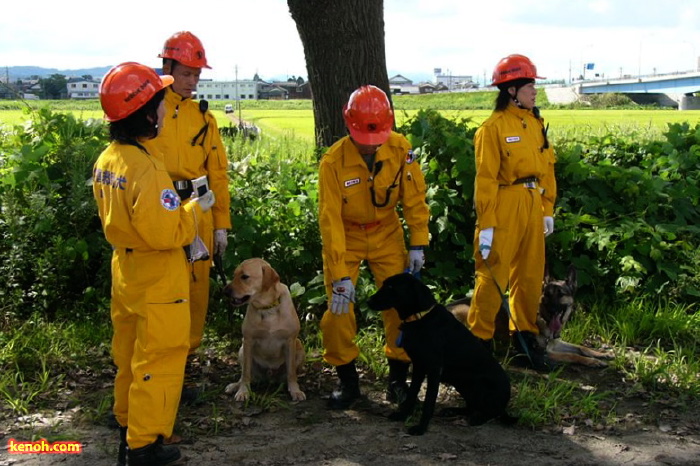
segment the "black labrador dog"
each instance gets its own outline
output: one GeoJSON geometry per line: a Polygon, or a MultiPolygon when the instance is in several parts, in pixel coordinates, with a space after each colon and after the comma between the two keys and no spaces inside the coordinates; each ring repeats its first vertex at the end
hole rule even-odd
{"type": "Polygon", "coordinates": [[[409,273],[401,273],[388,278],[368,302],[369,308],[379,311],[395,308],[401,320],[401,344],[413,363],[412,379],[406,399],[400,403],[398,411],[389,416],[391,420],[404,421],[414,412],[421,386],[427,375],[427,388],[419,424],[409,427],[408,434],[421,435],[426,431],[434,411],[440,382],[454,386],[465,402],[465,407],[462,411],[467,418],[469,425],[476,426],[495,418],[507,424],[514,423],[518,419],[508,415],[506,410],[511,394],[510,381],[505,371],[477,337],[476,337],[442,305],[438,304],[427,286],[409,273]]]}

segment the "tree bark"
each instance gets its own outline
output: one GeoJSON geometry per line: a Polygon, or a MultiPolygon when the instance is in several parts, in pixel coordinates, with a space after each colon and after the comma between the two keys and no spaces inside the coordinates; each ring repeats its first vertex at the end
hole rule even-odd
{"type": "Polygon", "coordinates": [[[347,133],[342,114],[342,110],[352,92],[362,85],[372,84],[384,90],[391,100],[386,64],[384,36],[383,0],[286,0],[291,14],[296,24],[304,48],[308,77],[312,89],[316,144],[318,148],[328,147],[347,133]]]}

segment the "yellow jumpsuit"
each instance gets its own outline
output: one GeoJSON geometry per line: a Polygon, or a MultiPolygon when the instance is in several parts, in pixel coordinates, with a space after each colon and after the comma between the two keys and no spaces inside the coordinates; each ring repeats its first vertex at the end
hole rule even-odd
{"type": "Polygon", "coordinates": [[[106,238],[113,248],[111,267],[112,278],[111,315],[113,326],[112,354],[117,368],[114,391],[114,413],[119,424],[128,427],[128,443],[131,448],[137,448],[153,443],[160,434],[168,438],[172,433],[179,402],[189,341],[188,267],[183,247],[191,242],[195,234],[194,215],[202,216],[199,203],[192,203],[182,206],[160,157],[154,156],[157,149],[152,140],[142,143],[143,150],[137,146],[112,142],[96,161],[93,171],[93,191],[106,238]]]}
{"type": "MultiPolygon", "coordinates": [[[[319,171],[319,220],[321,233],[325,283],[329,302],[332,298],[332,282],[347,276],[356,284],[361,261],[367,260],[378,288],[388,276],[404,272],[408,263],[403,228],[396,209],[397,204],[401,201],[404,219],[409,231],[410,246],[427,246],[429,242],[428,222],[429,210],[425,200],[426,186],[419,162],[414,160],[409,142],[400,134],[392,133],[387,142],[377,150],[373,175],[348,135],[335,143],[321,159],[319,171]],[[383,207],[373,205],[371,187],[375,192],[375,203],[383,207]]],[[[347,364],[359,356],[359,349],[354,340],[357,330],[354,307],[351,302],[348,314],[335,315],[326,309],[320,324],[323,340],[325,361],[334,366],[347,364]]],[[[406,361],[410,361],[404,350],[396,345],[400,321],[394,309],[382,313],[386,338],[385,353],[388,358],[406,361]]]]}
{"type": "Polygon", "coordinates": [[[213,230],[218,229],[231,229],[230,204],[230,195],[228,190],[227,157],[225,149],[220,137],[216,120],[211,112],[202,113],[199,108],[199,103],[190,99],[185,99],[168,87],[164,98],[167,122],[156,140],[160,150],[163,154],[166,168],[173,181],[190,180],[207,174],[210,188],[214,191],[216,201],[211,210],[198,217],[197,222],[198,233],[210,253],[210,260],[193,262],[190,266],[190,310],[191,314],[190,353],[200,346],[209,302],[209,281],[211,262],[213,255],[213,230]],[[191,144],[206,123],[206,132],[202,134],[191,144]]]}
{"type": "Polygon", "coordinates": [[[538,334],[536,321],[544,271],[545,250],[543,216],[552,216],[556,195],[556,182],[554,172],[555,155],[551,147],[545,148],[543,120],[535,117],[531,111],[511,105],[503,111],[495,111],[478,129],[475,136],[476,177],[474,200],[477,218],[475,238],[476,282],[467,322],[475,336],[485,340],[492,338],[495,330],[495,318],[502,301],[494,280],[504,294],[510,284],[509,306],[514,321],[509,322],[511,333],[517,330],[538,334]],[[488,268],[478,251],[479,231],[490,227],[494,228],[492,247],[488,260],[488,268]],[[533,184],[515,183],[518,179],[535,177],[539,180],[533,184]]]}

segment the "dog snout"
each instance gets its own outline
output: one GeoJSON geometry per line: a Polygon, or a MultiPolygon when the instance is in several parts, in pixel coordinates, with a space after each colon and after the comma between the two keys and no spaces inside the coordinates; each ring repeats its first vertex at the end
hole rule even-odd
{"type": "Polygon", "coordinates": [[[223,291],[224,295],[229,299],[232,299],[233,297],[233,290],[230,282],[224,287],[223,291]]]}

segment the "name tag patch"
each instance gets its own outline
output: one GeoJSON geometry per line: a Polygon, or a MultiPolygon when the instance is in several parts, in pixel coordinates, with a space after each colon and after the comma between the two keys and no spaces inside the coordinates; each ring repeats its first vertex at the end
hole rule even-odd
{"type": "Polygon", "coordinates": [[[356,179],[347,180],[344,182],[344,186],[347,188],[358,184],[360,183],[360,178],[354,178],[356,179]]]}
{"type": "Polygon", "coordinates": [[[509,137],[506,137],[506,142],[509,143],[519,142],[520,141],[520,137],[518,136],[513,136],[509,137]]]}

